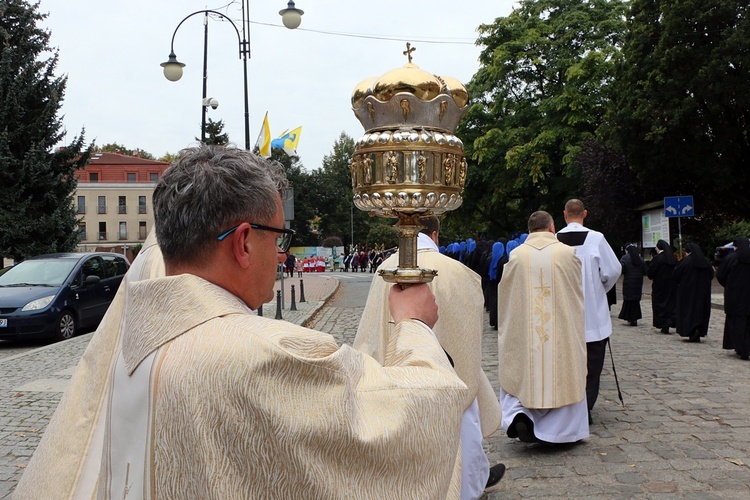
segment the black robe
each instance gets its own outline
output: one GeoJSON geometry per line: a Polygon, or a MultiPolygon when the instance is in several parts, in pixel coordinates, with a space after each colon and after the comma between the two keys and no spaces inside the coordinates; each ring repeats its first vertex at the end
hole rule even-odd
{"type": "Polygon", "coordinates": [[[677,284],[676,303],[676,326],[678,334],[683,337],[695,337],[697,331],[697,336],[703,337],[707,334],[711,309],[711,284],[714,276],[714,272],[710,262],[705,258],[695,244],[691,243],[686,246],[690,252],[674,269],[673,276],[677,284]]]}
{"type": "Polygon", "coordinates": [[[734,349],[740,356],[750,354],[750,250],[747,246],[747,241],[745,237],[743,242],[735,242],[736,250],[724,258],[717,273],[717,279],[724,288],[724,308],[726,316],[723,341],[723,349],[734,349]]]}
{"type": "Polygon", "coordinates": [[[643,283],[643,279],[646,269],[645,264],[636,252],[635,260],[629,252],[621,258],[621,263],[623,271],[623,303],[621,311],[617,318],[632,322],[642,318],[642,313],[640,305],[643,283]]]}
{"type": "Polygon", "coordinates": [[[667,250],[655,255],[649,266],[647,274],[652,281],[652,297],[653,319],[653,326],[657,328],[672,327],[675,305],[675,283],[672,276],[674,268],[674,264],[669,262],[675,258],[669,259],[667,253],[671,250],[667,250]]]}

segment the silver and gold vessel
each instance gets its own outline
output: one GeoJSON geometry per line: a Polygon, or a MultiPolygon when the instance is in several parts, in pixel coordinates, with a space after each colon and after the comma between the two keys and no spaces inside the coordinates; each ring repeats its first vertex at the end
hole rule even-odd
{"type": "Polygon", "coordinates": [[[412,63],[412,52],[416,49],[407,44],[408,63],[377,78],[367,78],[356,86],[351,99],[353,111],[365,130],[365,134],[357,141],[350,166],[355,206],[376,216],[398,218],[399,240],[399,264],[397,269],[380,270],[379,273],[386,281],[401,284],[429,282],[438,273],[434,270],[419,269],[417,265],[417,235],[421,227],[418,220],[423,215],[438,215],[457,208],[463,203],[461,195],[466,181],[467,165],[462,141],[453,133],[467,109],[468,94],[464,86],[453,78],[430,74],[412,63]]]}

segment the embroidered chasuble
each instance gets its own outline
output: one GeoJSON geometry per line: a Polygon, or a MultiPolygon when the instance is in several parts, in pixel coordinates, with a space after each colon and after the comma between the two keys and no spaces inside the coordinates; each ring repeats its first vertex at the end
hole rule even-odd
{"type": "Polygon", "coordinates": [[[580,260],[576,257],[573,249],[560,242],[549,232],[530,233],[525,242],[512,252],[498,287],[498,310],[500,311],[498,328],[499,378],[500,386],[508,393],[518,398],[523,406],[530,409],[547,409],[558,408],[583,401],[585,395],[586,357],[584,304],[580,260]]]}
{"type": "Polygon", "coordinates": [[[458,456],[460,423],[467,390],[451,367],[437,341],[423,324],[409,320],[401,322],[388,340],[389,349],[383,365],[347,346],[339,347],[330,335],[249,313],[244,303],[227,291],[190,274],[158,279],[164,272],[160,253],[151,234],[122,284],[115,299],[84,354],[67,390],[13,496],[20,499],[61,498],[358,498],[452,498],[450,479],[458,456]]]}
{"type": "MultiPolygon", "coordinates": [[[[438,270],[438,274],[429,285],[435,295],[439,313],[438,321],[433,329],[441,345],[453,360],[456,373],[469,389],[464,405],[468,407],[476,397],[479,405],[482,432],[485,437],[491,436],[500,425],[501,415],[498,398],[482,368],[482,353],[481,344],[484,321],[480,277],[470,269],[457,261],[431,250],[419,250],[417,260],[419,267],[438,270]]],[[[384,360],[386,352],[390,317],[387,298],[391,284],[378,277],[373,280],[360,324],[353,344],[355,348],[368,354],[380,361],[384,360]]],[[[393,254],[380,265],[385,269],[398,267],[398,254],[393,254]]]]}
{"type": "Polygon", "coordinates": [[[41,440],[14,493],[16,499],[44,499],[93,498],[96,494],[97,481],[101,462],[104,427],[103,411],[106,405],[111,370],[117,353],[120,349],[122,320],[127,283],[164,275],[164,266],[161,253],[156,243],[155,233],[152,229],[142,248],[124,278],[113,301],[82,356],[72,377],[70,383],[45,431],[41,440]]]}

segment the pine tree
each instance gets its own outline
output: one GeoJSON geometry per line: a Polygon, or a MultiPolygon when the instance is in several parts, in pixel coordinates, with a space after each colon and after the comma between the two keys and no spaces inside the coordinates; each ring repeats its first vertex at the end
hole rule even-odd
{"type": "Polygon", "coordinates": [[[61,107],[67,78],[54,75],[58,59],[57,50],[49,46],[50,33],[36,26],[47,16],[38,12],[38,4],[31,5],[24,0],[0,0],[0,201],[0,254],[17,260],[43,253],[74,250],[79,240],[73,198],[77,184],[74,174],[76,169],[85,165],[89,155],[88,151],[83,152],[83,132],[66,147],[53,152],[53,147],[64,137],[64,131],[58,113],[61,107]]]}
{"type": "MultiPolygon", "coordinates": [[[[205,144],[210,145],[227,145],[229,141],[228,134],[224,132],[224,125],[223,120],[214,121],[210,118],[208,118],[205,131],[206,133],[206,137],[205,144]]],[[[195,141],[201,141],[196,136],[195,141]]]]}

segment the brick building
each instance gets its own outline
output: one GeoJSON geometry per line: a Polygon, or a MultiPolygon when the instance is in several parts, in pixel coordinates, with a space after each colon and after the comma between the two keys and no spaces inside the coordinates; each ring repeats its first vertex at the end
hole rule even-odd
{"type": "Polygon", "coordinates": [[[111,153],[95,153],[84,169],[77,170],[78,185],[74,201],[79,218],[79,230],[81,234],[79,250],[92,251],[98,248],[115,249],[125,254],[127,249],[142,243],[153,225],[152,195],[156,183],[170,163],[111,153]]]}

